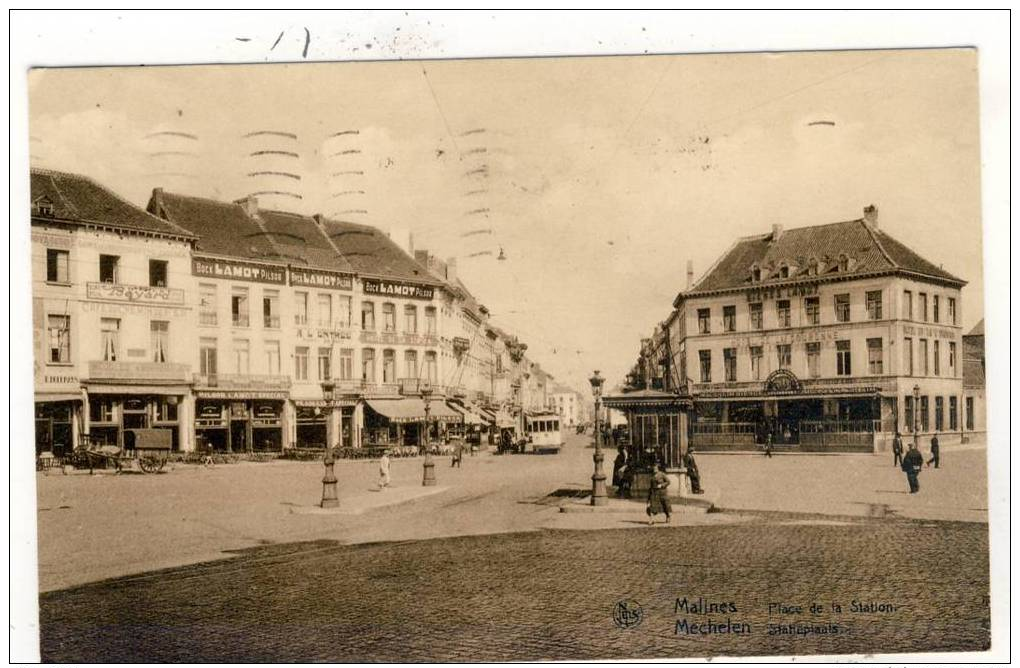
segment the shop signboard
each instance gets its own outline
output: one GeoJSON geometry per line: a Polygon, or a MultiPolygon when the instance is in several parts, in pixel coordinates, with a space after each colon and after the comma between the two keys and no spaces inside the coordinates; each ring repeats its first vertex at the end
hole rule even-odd
{"type": "Polygon", "coordinates": [[[423,300],[432,300],[434,296],[434,286],[395,281],[371,279],[362,279],[363,288],[365,295],[400,297],[423,300]]]}
{"type": "Polygon", "coordinates": [[[776,299],[785,299],[808,296],[812,296],[818,294],[818,285],[815,283],[802,283],[804,284],[785,285],[767,286],[751,288],[746,291],[747,302],[759,302],[776,299]]]}
{"type": "Polygon", "coordinates": [[[286,281],[286,268],[282,266],[267,265],[241,261],[198,257],[194,257],[192,263],[193,275],[206,278],[225,279],[284,285],[286,281]]]}
{"type": "Polygon", "coordinates": [[[330,289],[349,290],[353,289],[353,278],[350,274],[321,270],[290,267],[290,284],[294,286],[323,288],[330,289]]]}
{"type": "Polygon", "coordinates": [[[160,305],[180,305],[185,303],[184,289],[151,286],[135,285],[101,282],[90,282],[86,284],[88,299],[134,303],[148,303],[160,305]]]}

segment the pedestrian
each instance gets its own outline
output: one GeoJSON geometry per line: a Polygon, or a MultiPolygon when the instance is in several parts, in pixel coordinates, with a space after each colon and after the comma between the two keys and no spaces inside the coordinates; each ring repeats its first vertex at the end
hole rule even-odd
{"type": "Polygon", "coordinates": [[[897,432],[893,440],[892,449],[894,456],[894,466],[901,466],[903,458],[903,446],[901,436],[899,432],[897,432]]]}
{"type": "Polygon", "coordinates": [[[772,458],[773,438],[770,430],[766,435],[765,445],[764,450],[764,455],[769,458],[772,458]]]}
{"type": "Polygon", "coordinates": [[[901,469],[906,473],[911,494],[919,492],[919,486],[918,475],[922,468],[924,463],[924,458],[913,443],[911,444],[908,451],[903,458],[901,469]]]}
{"type": "Polygon", "coordinates": [[[700,484],[700,476],[694,456],[694,445],[688,445],[687,451],[683,458],[683,463],[687,473],[691,486],[693,494],[703,494],[704,492],[700,484]]]}
{"type": "Polygon", "coordinates": [[[455,446],[453,456],[451,459],[451,467],[455,467],[460,468],[462,463],[463,453],[463,442],[459,440],[455,446]]]}
{"type": "Polygon", "coordinates": [[[618,453],[614,461],[613,468],[612,485],[619,492],[621,484],[621,470],[626,466],[626,457],[624,449],[621,446],[618,450],[618,453]]]}
{"type": "Polygon", "coordinates": [[[379,484],[380,490],[387,488],[390,484],[390,461],[388,455],[389,450],[384,450],[380,459],[380,466],[379,471],[380,477],[379,484]]]}
{"type": "Polygon", "coordinates": [[[669,479],[665,474],[665,467],[661,463],[656,466],[655,471],[650,481],[648,501],[646,512],[648,516],[648,524],[651,525],[654,521],[653,517],[662,511],[666,517],[666,523],[670,523],[672,510],[670,501],[666,492],[670,483],[669,479]]]}
{"type": "Polygon", "coordinates": [[[935,433],[932,438],[930,444],[931,452],[931,456],[926,465],[930,467],[934,462],[934,468],[939,469],[940,455],[939,456],[940,448],[937,433],[935,433]]]}

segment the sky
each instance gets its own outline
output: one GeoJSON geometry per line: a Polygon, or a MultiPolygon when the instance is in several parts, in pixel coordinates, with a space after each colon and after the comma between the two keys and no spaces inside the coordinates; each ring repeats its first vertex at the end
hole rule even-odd
{"type": "Polygon", "coordinates": [[[467,60],[34,70],[29,77],[31,163],[38,166],[87,174],[143,207],[154,187],[229,201],[258,190],[297,194],[260,196],[263,206],[327,215],[381,227],[402,244],[457,260],[458,273],[499,325],[520,335],[533,359],[564,383],[583,391],[594,368],[617,385],[637,358],[639,342],[670,314],[672,300],[685,286],[688,259],[699,277],[740,236],[861,217],[864,205],[878,206],[880,228],[969,283],[962,294],[962,323],[966,331],[983,316],[977,56],[973,50],[939,50],[467,60]]]}

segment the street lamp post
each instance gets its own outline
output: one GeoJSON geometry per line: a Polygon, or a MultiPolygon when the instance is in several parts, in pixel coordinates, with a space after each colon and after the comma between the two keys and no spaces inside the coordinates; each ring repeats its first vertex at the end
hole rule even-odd
{"type": "MultiPolygon", "coordinates": [[[[327,429],[327,440],[324,461],[325,474],[322,480],[323,487],[320,508],[335,508],[339,506],[337,491],[338,482],[334,472],[334,463],[333,448],[329,438],[327,429]]],[[[331,381],[322,383],[323,396],[327,404],[330,423],[332,423],[334,407],[333,403],[335,386],[331,381]]]]}
{"type": "Polygon", "coordinates": [[[599,416],[600,399],[604,380],[596,369],[590,381],[595,402],[595,452],[593,456],[594,470],[592,477],[592,496],[591,505],[596,506],[606,505],[608,500],[605,482],[606,477],[603,471],[604,456],[601,448],[599,416]]]}
{"type": "Polygon", "coordinates": [[[920,396],[920,386],[915,384],[913,388],[913,402],[914,406],[913,415],[913,423],[912,427],[913,431],[913,445],[915,449],[919,449],[919,440],[920,406],[919,402],[920,396]]]}
{"type": "Polygon", "coordinates": [[[434,466],[429,446],[430,416],[430,403],[432,391],[431,387],[427,386],[422,386],[420,390],[424,405],[425,423],[422,437],[425,451],[423,465],[423,473],[422,486],[435,486],[436,482],[434,466]]]}

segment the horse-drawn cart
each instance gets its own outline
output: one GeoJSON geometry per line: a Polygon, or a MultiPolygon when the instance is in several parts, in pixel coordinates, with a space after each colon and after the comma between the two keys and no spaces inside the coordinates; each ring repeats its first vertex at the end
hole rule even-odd
{"type": "Polygon", "coordinates": [[[165,429],[125,429],[125,449],[114,445],[88,445],[75,451],[71,461],[76,467],[93,469],[114,467],[118,473],[127,468],[134,469],[136,465],[144,473],[154,473],[163,469],[168,459],[168,455],[172,448],[172,433],[165,429]]]}

